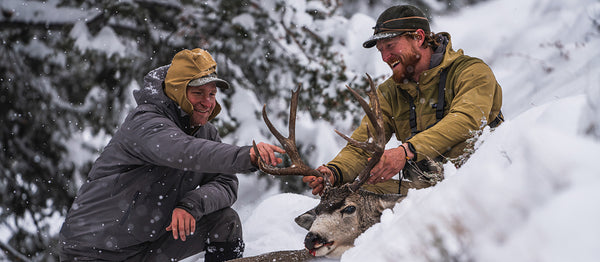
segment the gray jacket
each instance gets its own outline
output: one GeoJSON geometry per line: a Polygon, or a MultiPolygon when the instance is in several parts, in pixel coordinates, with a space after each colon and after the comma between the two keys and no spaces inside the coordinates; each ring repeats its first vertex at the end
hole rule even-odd
{"type": "Polygon", "coordinates": [[[232,205],[237,197],[238,180],[234,174],[255,171],[249,156],[250,146],[240,147],[222,143],[216,128],[208,123],[194,131],[189,126],[189,115],[183,112],[176,103],[165,95],[162,85],[169,66],[164,66],[149,73],[144,79],[144,88],[133,92],[138,105],[129,115],[94,164],[85,183],[80,189],[74,202],[66,217],[60,233],[61,252],[74,256],[81,255],[113,260],[123,259],[123,254],[137,250],[146,242],[155,240],[166,232],[174,207],[183,207],[198,220],[204,215],[232,205]]]}

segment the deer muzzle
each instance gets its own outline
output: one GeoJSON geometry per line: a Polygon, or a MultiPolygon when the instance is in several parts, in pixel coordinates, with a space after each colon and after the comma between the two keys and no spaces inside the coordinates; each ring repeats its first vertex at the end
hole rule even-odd
{"type": "Polygon", "coordinates": [[[329,241],[329,242],[324,238],[319,235],[312,232],[310,232],[306,235],[304,243],[307,250],[308,249],[309,253],[314,256],[316,255],[316,251],[321,248],[326,246],[330,246],[333,245],[334,241],[329,241]]]}

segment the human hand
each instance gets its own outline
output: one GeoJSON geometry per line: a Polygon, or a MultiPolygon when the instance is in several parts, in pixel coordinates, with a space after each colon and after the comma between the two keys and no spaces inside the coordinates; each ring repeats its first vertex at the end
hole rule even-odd
{"type": "Polygon", "coordinates": [[[387,181],[388,180],[400,172],[404,167],[407,161],[404,149],[401,147],[385,150],[383,154],[378,163],[374,166],[372,170],[369,178],[366,183],[370,184],[374,184],[387,181]]]}
{"type": "Polygon", "coordinates": [[[182,241],[186,241],[186,236],[194,233],[196,226],[196,221],[193,216],[183,209],[179,208],[175,208],[173,211],[171,224],[165,229],[168,231],[172,231],[174,239],[178,239],[178,236],[182,241]]]}
{"type": "Polygon", "coordinates": [[[316,170],[323,174],[323,177],[309,176],[303,176],[302,181],[308,184],[312,189],[312,194],[315,195],[322,195],[324,187],[325,187],[324,178],[327,177],[331,185],[335,183],[335,178],[332,171],[328,168],[325,166],[319,166],[316,170]]]}
{"type": "MultiPolygon", "coordinates": [[[[270,165],[275,166],[283,161],[282,159],[275,156],[275,152],[281,153],[285,153],[285,150],[277,146],[261,142],[256,145],[258,149],[260,156],[266,164],[270,165]]],[[[256,166],[258,165],[257,160],[258,162],[258,157],[253,146],[250,151],[251,162],[256,166]]]]}

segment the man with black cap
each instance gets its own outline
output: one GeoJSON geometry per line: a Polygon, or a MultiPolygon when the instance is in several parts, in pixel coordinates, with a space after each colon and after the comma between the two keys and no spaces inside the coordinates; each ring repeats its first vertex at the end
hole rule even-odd
{"type": "MultiPolygon", "coordinates": [[[[252,146],[239,147],[222,143],[217,130],[210,122],[222,109],[216,100],[217,88],[227,89],[230,85],[216,75],[216,63],[207,51],[199,49],[181,51],[175,55],[171,64],[154,70],[145,76],[143,89],[133,91],[138,107],[130,113],[93,165],[86,181],[80,189],[60,231],[59,253],[61,261],[176,261],[206,250],[205,261],[221,261],[241,257],[244,247],[240,220],[236,212],[230,208],[237,198],[238,179],[234,174],[255,171],[257,158],[252,146]]],[[[282,148],[264,143],[258,143],[258,149],[265,160],[274,165],[282,162],[273,152],[286,153],[282,148]]]]}
{"type": "MultiPolygon", "coordinates": [[[[468,141],[474,132],[482,129],[487,125],[495,127],[504,120],[500,111],[502,100],[502,91],[491,70],[484,62],[479,59],[464,55],[462,50],[453,51],[449,33],[431,33],[428,19],[422,11],[411,5],[399,5],[387,9],[378,17],[373,34],[362,46],[366,48],[376,47],[393,72],[392,76],[379,86],[377,92],[384,118],[385,136],[389,139],[394,133],[398,140],[404,142],[399,147],[386,150],[378,163],[371,171],[371,176],[363,188],[380,193],[396,193],[407,194],[409,188],[421,188],[433,185],[440,178],[442,163],[449,160],[457,166],[464,162],[470,151],[468,141]],[[406,183],[390,179],[401,171],[406,183]]],[[[328,177],[334,185],[353,181],[360,170],[364,169],[368,159],[368,154],[348,143],[333,160],[317,169],[328,177]]],[[[369,122],[365,117],[351,137],[362,142],[367,139],[367,126],[369,122]]],[[[304,177],[303,181],[313,188],[313,194],[321,194],[323,187],[323,178],[304,177]]]]}

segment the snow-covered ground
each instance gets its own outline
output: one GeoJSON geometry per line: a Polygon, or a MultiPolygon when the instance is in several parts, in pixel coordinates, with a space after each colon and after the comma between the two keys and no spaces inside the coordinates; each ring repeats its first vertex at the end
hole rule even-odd
{"type": "MultiPolygon", "coordinates": [[[[600,2],[593,0],[562,1],[546,0],[496,0],[461,10],[457,13],[434,17],[432,30],[436,32],[446,31],[451,33],[454,49],[464,49],[466,54],[484,59],[493,69],[504,93],[503,111],[507,121],[493,132],[486,129],[479,141],[479,149],[461,169],[446,168],[446,179],[433,188],[411,191],[405,200],[383,214],[381,223],[375,225],[357,239],[355,247],[344,254],[340,261],[441,261],[442,253],[459,261],[600,261],[600,207],[595,201],[600,200],[600,173],[596,161],[600,155],[600,16],[600,2]]],[[[234,207],[239,211],[243,221],[247,256],[278,250],[300,249],[306,232],[293,222],[294,217],[314,206],[319,200],[309,194],[288,194],[266,189],[264,182],[248,175],[241,175],[240,198],[234,207]]],[[[298,132],[309,131],[311,135],[297,139],[321,139],[330,143],[332,147],[322,149],[316,161],[327,162],[343,145],[340,139],[334,137],[332,128],[324,128],[318,123],[305,123],[299,114],[298,132]]],[[[358,14],[347,21],[349,32],[362,35],[349,37],[349,45],[359,46],[370,34],[374,18],[358,14]]],[[[380,60],[377,50],[355,52],[348,62],[352,68],[380,60]]],[[[372,75],[389,74],[383,65],[364,69],[372,75]]],[[[261,137],[258,133],[245,136],[261,137]]]]}

